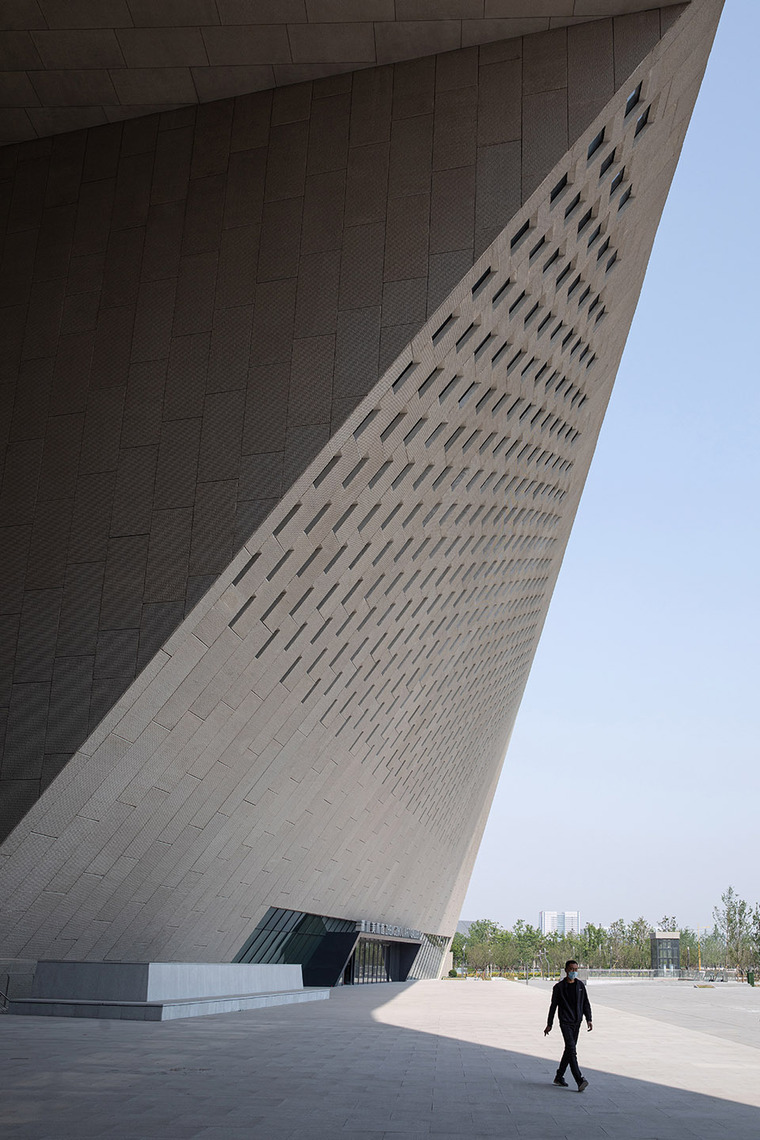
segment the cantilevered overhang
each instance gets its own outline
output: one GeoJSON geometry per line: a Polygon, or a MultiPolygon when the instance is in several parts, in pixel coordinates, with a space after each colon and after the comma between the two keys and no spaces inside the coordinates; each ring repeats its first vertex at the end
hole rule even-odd
{"type": "MultiPolygon", "coordinates": [[[[640,12],[653,8],[646,0],[4,0],[0,6],[0,144],[41,137],[260,90],[530,34],[580,22],[640,12]]],[[[660,0],[657,7],[686,5],[660,0]]]]}

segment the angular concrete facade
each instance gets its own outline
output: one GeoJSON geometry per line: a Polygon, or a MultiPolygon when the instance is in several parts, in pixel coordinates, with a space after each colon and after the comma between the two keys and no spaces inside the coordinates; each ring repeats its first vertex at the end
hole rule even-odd
{"type": "Polygon", "coordinates": [[[269,907],[452,933],[591,457],[722,4],[715,0],[591,20],[579,12],[578,24],[5,148],[8,194],[4,323],[8,446],[2,502],[9,585],[4,592],[8,726],[1,778],[11,834],[2,848],[3,955],[31,958],[230,960],[269,907]]]}
{"type": "Polygon", "coordinates": [[[6,558],[3,653],[8,726],[0,779],[4,836],[41,793],[304,469],[610,98],[677,15],[670,8],[365,71],[6,149],[8,201],[3,283],[8,445],[0,502],[6,558]]]}

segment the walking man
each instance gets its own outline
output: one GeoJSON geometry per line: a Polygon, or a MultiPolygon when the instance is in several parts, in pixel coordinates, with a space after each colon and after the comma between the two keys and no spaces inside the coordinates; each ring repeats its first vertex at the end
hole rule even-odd
{"type": "Polygon", "coordinates": [[[551,1003],[544,1035],[551,1033],[555,1011],[558,1011],[559,1026],[564,1040],[564,1051],[554,1081],[555,1085],[567,1087],[564,1075],[568,1065],[577,1084],[579,1092],[583,1092],[588,1086],[588,1081],[583,1076],[578,1065],[576,1050],[577,1041],[583,1017],[586,1018],[588,1031],[592,1030],[592,1013],[585,985],[577,976],[578,963],[573,960],[568,960],[565,965],[565,977],[553,987],[551,1003]]]}

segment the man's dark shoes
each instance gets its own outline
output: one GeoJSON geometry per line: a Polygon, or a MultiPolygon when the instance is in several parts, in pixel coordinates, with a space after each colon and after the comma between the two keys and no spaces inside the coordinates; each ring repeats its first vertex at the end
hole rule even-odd
{"type": "Polygon", "coordinates": [[[563,1078],[559,1076],[555,1076],[553,1083],[556,1085],[563,1087],[568,1087],[568,1082],[563,1078]]]}
{"type": "Polygon", "coordinates": [[[589,1082],[585,1079],[582,1079],[578,1086],[578,1092],[582,1093],[588,1086],[589,1082]]]}

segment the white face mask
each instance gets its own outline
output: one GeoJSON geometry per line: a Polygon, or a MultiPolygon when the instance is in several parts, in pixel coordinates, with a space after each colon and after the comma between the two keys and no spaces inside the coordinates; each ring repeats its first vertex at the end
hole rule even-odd
{"type": "Polygon", "coordinates": [[[567,973],[567,976],[569,980],[574,980],[577,976],[577,971],[573,970],[567,973]]]}

